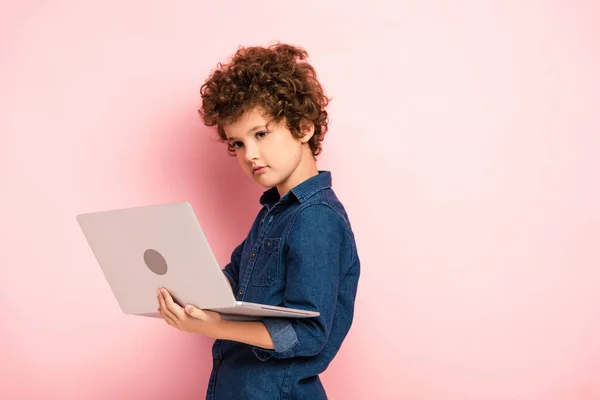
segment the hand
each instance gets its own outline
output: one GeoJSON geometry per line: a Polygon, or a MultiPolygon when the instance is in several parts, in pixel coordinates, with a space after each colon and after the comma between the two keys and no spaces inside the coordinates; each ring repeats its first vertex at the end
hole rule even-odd
{"type": "Polygon", "coordinates": [[[167,324],[181,331],[201,334],[213,338],[218,338],[220,329],[222,328],[222,320],[219,314],[215,312],[202,310],[188,304],[185,309],[175,303],[167,290],[163,288],[157,290],[157,299],[159,303],[158,311],[167,324]]]}

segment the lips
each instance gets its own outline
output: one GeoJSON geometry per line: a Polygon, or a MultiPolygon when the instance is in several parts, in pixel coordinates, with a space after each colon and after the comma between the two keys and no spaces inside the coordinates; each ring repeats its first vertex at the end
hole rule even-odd
{"type": "Polygon", "coordinates": [[[257,166],[253,167],[253,173],[260,173],[266,170],[267,166],[257,166]]]}

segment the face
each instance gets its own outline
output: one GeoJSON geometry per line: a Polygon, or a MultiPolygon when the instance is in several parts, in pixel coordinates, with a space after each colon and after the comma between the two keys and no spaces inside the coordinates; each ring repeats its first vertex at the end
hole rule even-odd
{"type": "Polygon", "coordinates": [[[307,130],[306,135],[300,139],[293,136],[283,119],[279,124],[273,121],[257,107],[243,114],[235,123],[223,127],[228,141],[235,150],[238,162],[245,174],[257,183],[266,188],[277,187],[281,196],[305,180],[318,173],[315,160],[310,149],[308,142],[314,131],[313,127],[307,130]]]}

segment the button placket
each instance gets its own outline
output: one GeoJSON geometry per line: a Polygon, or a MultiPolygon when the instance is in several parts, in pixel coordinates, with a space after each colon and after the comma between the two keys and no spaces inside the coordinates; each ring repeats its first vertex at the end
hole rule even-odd
{"type": "MultiPolygon", "coordinates": [[[[257,252],[257,248],[253,248],[250,257],[250,262],[251,268],[247,269],[242,283],[238,292],[239,301],[243,300],[242,296],[244,295],[244,288],[249,284],[250,278],[254,270],[256,262],[257,252]]],[[[256,242],[261,243],[266,236],[270,226],[271,226],[274,219],[273,214],[269,215],[267,211],[267,214],[261,218],[261,226],[259,229],[259,235],[256,242]]],[[[271,245],[269,240],[267,246],[271,245]]]]}

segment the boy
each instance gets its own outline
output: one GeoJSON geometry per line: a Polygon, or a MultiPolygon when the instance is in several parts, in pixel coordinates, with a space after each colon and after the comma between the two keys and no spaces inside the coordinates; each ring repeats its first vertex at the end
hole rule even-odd
{"type": "Polygon", "coordinates": [[[351,326],[360,268],[354,237],[346,212],[331,188],[331,172],[317,170],[316,161],[328,125],[326,108],[328,101],[311,65],[305,62],[307,51],[284,43],[265,47],[240,48],[228,65],[220,65],[201,87],[202,103],[199,113],[207,126],[216,126],[221,139],[238,161],[245,174],[266,189],[260,200],[262,206],[246,238],[232,253],[231,260],[223,270],[237,300],[298,308],[320,312],[320,317],[303,319],[265,318],[259,321],[223,321],[217,313],[188,306],[184,309],[175,304],[166,290],[158,290],[159,311],[168,324],[182,331],[198,333],[216,339],[213,348],[213,368],[207,390],[207,399],[326,399],[327,395],[319,378],[337,353],[351,326]]]}

